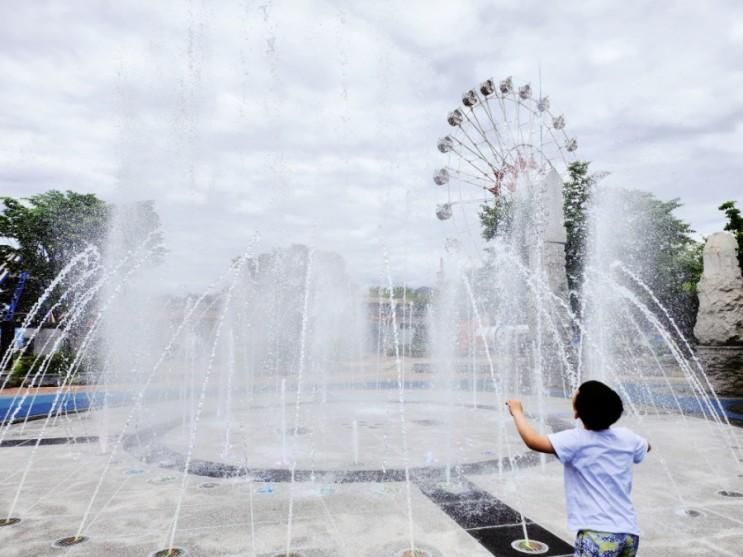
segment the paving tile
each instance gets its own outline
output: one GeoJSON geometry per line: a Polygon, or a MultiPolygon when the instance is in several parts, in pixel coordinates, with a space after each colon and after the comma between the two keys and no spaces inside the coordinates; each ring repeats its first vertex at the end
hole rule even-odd
{"type": "MultiPolygon", "coordinates": [[[[524,553],[518,551],[511,546],[512,542],[524,539],[523,527],[519,526],[506,526],[468,530],[468,533],[474,537],[487,549],[494,555],[501,557],[523,557],[524,553]]],[[[534,540],[547,544],[549,548],[547,552],[542,554],[546,557],[554,557],[566,555],[573,556],[573,546],[555,536],[537,524],[527,524],[527,532],[530,540],[534,540]]]]}
{"type": "Polygon", "coordinates": [[[444,504],[440,506],[442,510],[459,524],[463,528],[467,529],[494,526],[513,525],[521,523],[521,516],[518,512],[499,501],[492,499],[488,500],[465,501],[458,503],[454,503],[444,504]]]}
{"type": "Polygon", "coordinates": [[[462,501],[485,500],[489,499],[491,496],[487,491],[480,489],[470,482],[466,482],[448,487],[440,481],[436,483],[424,483],[418,484],[419,489],[434,502],[438,504],[457,503],[462,501]]]}

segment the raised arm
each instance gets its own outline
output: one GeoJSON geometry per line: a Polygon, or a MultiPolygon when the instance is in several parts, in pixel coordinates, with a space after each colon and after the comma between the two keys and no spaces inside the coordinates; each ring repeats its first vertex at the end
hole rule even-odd
{"type": "Polygon", "coordinates": [[[555,451],[548,437],[544,435],[540,435],[528,422],[523,412],[523,407],[521,401],[517,400],[509,400],[506,403],[513,418],[518,432],[526,445],[531,449],[540,452],[550,454],[555,454],[555,451]]]}

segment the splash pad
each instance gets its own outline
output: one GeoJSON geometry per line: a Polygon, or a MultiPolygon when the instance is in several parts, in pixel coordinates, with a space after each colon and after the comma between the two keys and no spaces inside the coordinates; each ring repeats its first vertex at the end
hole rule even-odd
{"type": "MultiPolygon", "coordinates": [[[[59,283],[70,308],[47,354],[61,349],[66,338],[76,338],[77,351],[58,387],[49,390],[49,409],[31,422],[21,408],[42,394],[34,386],[14,393],[0,438],[6,480],[1,490],[8,505],[2,533],[13,553],[44,555],[53,539],[85,541],[73,554],[164,555],[198,554],[424,556],[570,553],[571,532],[565,532],[559,464],[524,449],[502,404],[507,396],[521,396],[537,427],[545,432],[571,427],[569,397],[581,381],[595,376],[616,386],[628,404],[625,422],[652,440],[654,460],[637,472],[636,493],[641,521],[660,532],[669,511],[685,510],[669,536],[642,541],[656,554],[680,555],[722,542],[698,541],[698,528],[725,535],[738,529],[737,509],[718,506],[739,491],[740,434],[730,426],[691,349],[635,271],[615,262],[605,231],[597,224],[580,314],[571,306],[560,262],[563,238],[556,222],[555,195],[577,142],[564,134],[565,117],[551,114],[546,98],[533,99],[531,88],[508,79],[469,90],[447,120],[453,131],[438,142],[438,149],[452,159],[434,174],[434,183],[450,190],[435,215],[449,225],[471,201],[455,184],[474,185],[508,210],[508,229],[493,242],[488,261],[478,261],[466,252],[466,238],[454,231],[434,295],[422,304],[394,295],[393,269],[386,265],[387,283],[372,300],[350,280],[341,257],[302,246],[273,250],[252,246],[203,293],[174,300],[155,297],[138,274],[153,254],[147,239],[133,252],[118,251],[115,235],[104,258],[92,250],[71,261],[59,283]],[[79,389],[90,398],[76,413],[77,387],[72,384],[83,366],[94,370],[95,382],[79,389]]],[[[60,293],[49,291],[29,321],[41,319],[60,293]]],[[[45,355],[28,371],[32,386],[46,375],[45,355]]],[[[18,357],[15,346],[3,358],[18,357]]]]}

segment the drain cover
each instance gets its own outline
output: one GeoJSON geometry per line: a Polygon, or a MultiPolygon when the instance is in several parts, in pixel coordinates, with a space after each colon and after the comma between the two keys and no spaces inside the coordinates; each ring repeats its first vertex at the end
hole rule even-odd
{"type": "Polygon", "coordinates": [[[435,426],[442,425],[442,422],[432,419],[416,419],[411,421],[413,422],[411,423],[422,426],[435,426]]]}
{"type": "Polygon", "coordinates": [[[548,552],[549,548],[545,543],[533,540],[519,539],[521,540],[516,540],[511,543],[511,547],[520,553],[531,554],[543,554],[548,552]]]}
{"type": "Polygon", "coordinates": [[[147,483],[156,484],[162,484],[171,482],[176,480],[178,478],[175,476],[161,476],[161,477],[149,479],[147,483]]]}
{"type": "Polygon", "coordinates": [[[691,518],[697,518],[705,515],[703,512],[699,510],[691,508],[681,508],[676,510],[675,514],[691,518]]]}
{"type": "Polygon", "coordinates": [[[55,540],[52,544],[52,548],[64,548],[79,544],[87,541],[89,537],[83,536],[68,536],[70,537],[65,537],[55,540]]]}
{"type": "Polygon", "coordinates": [[[150,554],[149,557],[184,557],[188,555],[188,552],[184,549],[176,547],[165,549],[156,551],[150,554]]]}
{"type": "Polygon", "coordinates": [[[430,553],[426,551],[418,549],[412,550],[408,549],[402,551],[397,554],[397,557],[431,557],[430,553]]]}
{"type": "Polygon", "coordinates": [[[0,527],[5,526],[10,526],[18,523],[22,520],[19,518],[3,518],[5,519],[0,519],[0,527]]]}
{"type": "Polygon", "coordinates": [[[199,488],[206,489],[210,489],[214,488],[219,487],[220,484],[215,482],[204,482],[199,485],[199,488]]]}
{"type": "Polygon", "coordinates": [[[739,498],[743,497],[743,492],[725,490],[721,490],[717,492],[720,496],[735,498],[739,498]]]}

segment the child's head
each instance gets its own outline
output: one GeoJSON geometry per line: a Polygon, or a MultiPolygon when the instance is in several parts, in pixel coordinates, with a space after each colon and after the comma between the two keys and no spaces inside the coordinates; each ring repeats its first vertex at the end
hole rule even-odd
{"type": "Polygon", "coordinates": [[[604,383],[592,380],[583,383],[579,388],[573,400],[576,417],[580,418],[586,429],[597,431],[607,429],[619,419],[623,412],[623,404],[618,394],[604,383]]]}

